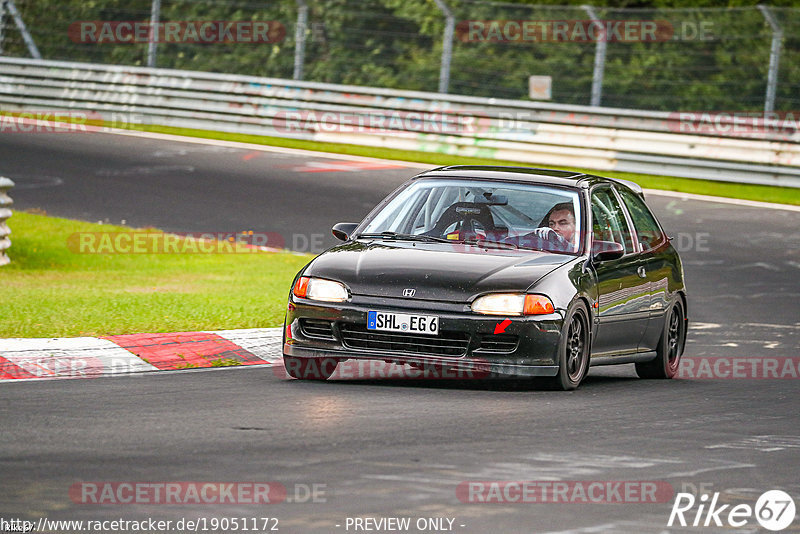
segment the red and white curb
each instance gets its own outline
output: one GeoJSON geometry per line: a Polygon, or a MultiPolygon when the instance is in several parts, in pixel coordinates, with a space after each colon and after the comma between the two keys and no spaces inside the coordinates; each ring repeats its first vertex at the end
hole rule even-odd
{"type": "Polygon", "coordinates": [[[94,378],[104,376],[114,376],[153,371],[247,365],[274,365],[282,362],[281,340],[281,328],[116,335],[112,336],[65,338],[20,338],[0,339],[0,380],[22,380],[64,378],[94,378]]]}

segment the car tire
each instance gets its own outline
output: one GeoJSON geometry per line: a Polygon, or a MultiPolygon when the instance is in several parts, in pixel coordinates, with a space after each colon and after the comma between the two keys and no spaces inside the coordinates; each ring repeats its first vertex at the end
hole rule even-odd
{"type": "Polygon", "coordinates": [[[284,366],[288,375],[296,379],[305,380],[327,380],[334,372],[339,360],[332,358],[300,358],[283,355],[284,366]]]}
{"type": "Polygon", "coordinates": [[[677,374],[684,347],[686,334],[686,321],[682,302],[679,298],[670,308],[666,315],[661,337],[656,348],[656,358],[650,361],[636,363],[636,371],[639,378],[652,379],[671,379],[677,374]]]}
{"type": "Polygon", "coordinates": [[[589,364],[590,344],[589,315],[585,304],[581,301],[576,301],[568,310],[564,323],[562,334],[560,338],[558,350],[558,363],[559,367],[558,374],[552,378],[552,384],[557,388],[564,390],[573,390],[577,388],[586,376],[589,364]]]}

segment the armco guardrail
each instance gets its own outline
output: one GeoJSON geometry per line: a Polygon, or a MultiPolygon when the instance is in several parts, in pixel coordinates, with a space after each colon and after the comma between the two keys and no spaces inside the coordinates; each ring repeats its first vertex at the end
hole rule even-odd
{"type": "Polygon", "coordinates": [[[479,156],[528,163],[800,187],[800,116],[796,120],[747,118],[711,114],[654,112],[472,97],[200,72],[9,58],[0,58],[0,110],[12,112],[34,112],[48,110],[92,112],[88,117],[125,125],[138,123],[306,139],[369,146],[439,152],[464,156],[479,156]]]}
{"type": "Polygon", "coordinates": [[[11,232],[6,222],[8,218],[12,216],[11,206],[13,202],[11,198],[7,193],[14,185],[13,181],[4,177],[0,177],[0,266],[8,264],[10,260],[6,252],[11,244],[9,236],[11,232]]]}

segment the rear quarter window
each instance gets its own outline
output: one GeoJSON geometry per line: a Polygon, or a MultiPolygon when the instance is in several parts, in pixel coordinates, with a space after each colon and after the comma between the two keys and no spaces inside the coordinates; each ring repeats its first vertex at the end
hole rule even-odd
{"type": "Polygon", "coordinates": [[[643,201],[642,199],[625,189],[619,188],[618,191],[629,212],[634,225],[638,240],[643,251],[651,250],[663,243],[666,238],[659,225],[655,217],[643,201]]]}

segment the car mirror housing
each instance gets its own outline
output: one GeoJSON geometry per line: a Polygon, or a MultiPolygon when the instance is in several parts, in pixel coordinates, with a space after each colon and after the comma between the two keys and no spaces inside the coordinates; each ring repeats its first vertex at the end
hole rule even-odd
{"type": "Polygon", "coordinates": [[[351,235],[358,226],[358,223],[349,223],[344,222],[335,224],[332,228],[332,232],[333,236],[342,241],[348,241],[351,235]]]}
{"type": "Polygon", "coordinates": [[[592,257],[594,260],[599,262],[613,260],[621,258],[624,254],[624,248],[620,243],[609,241],[603,241],[597,240],[593,242],[592,249],[592,257]]]}

